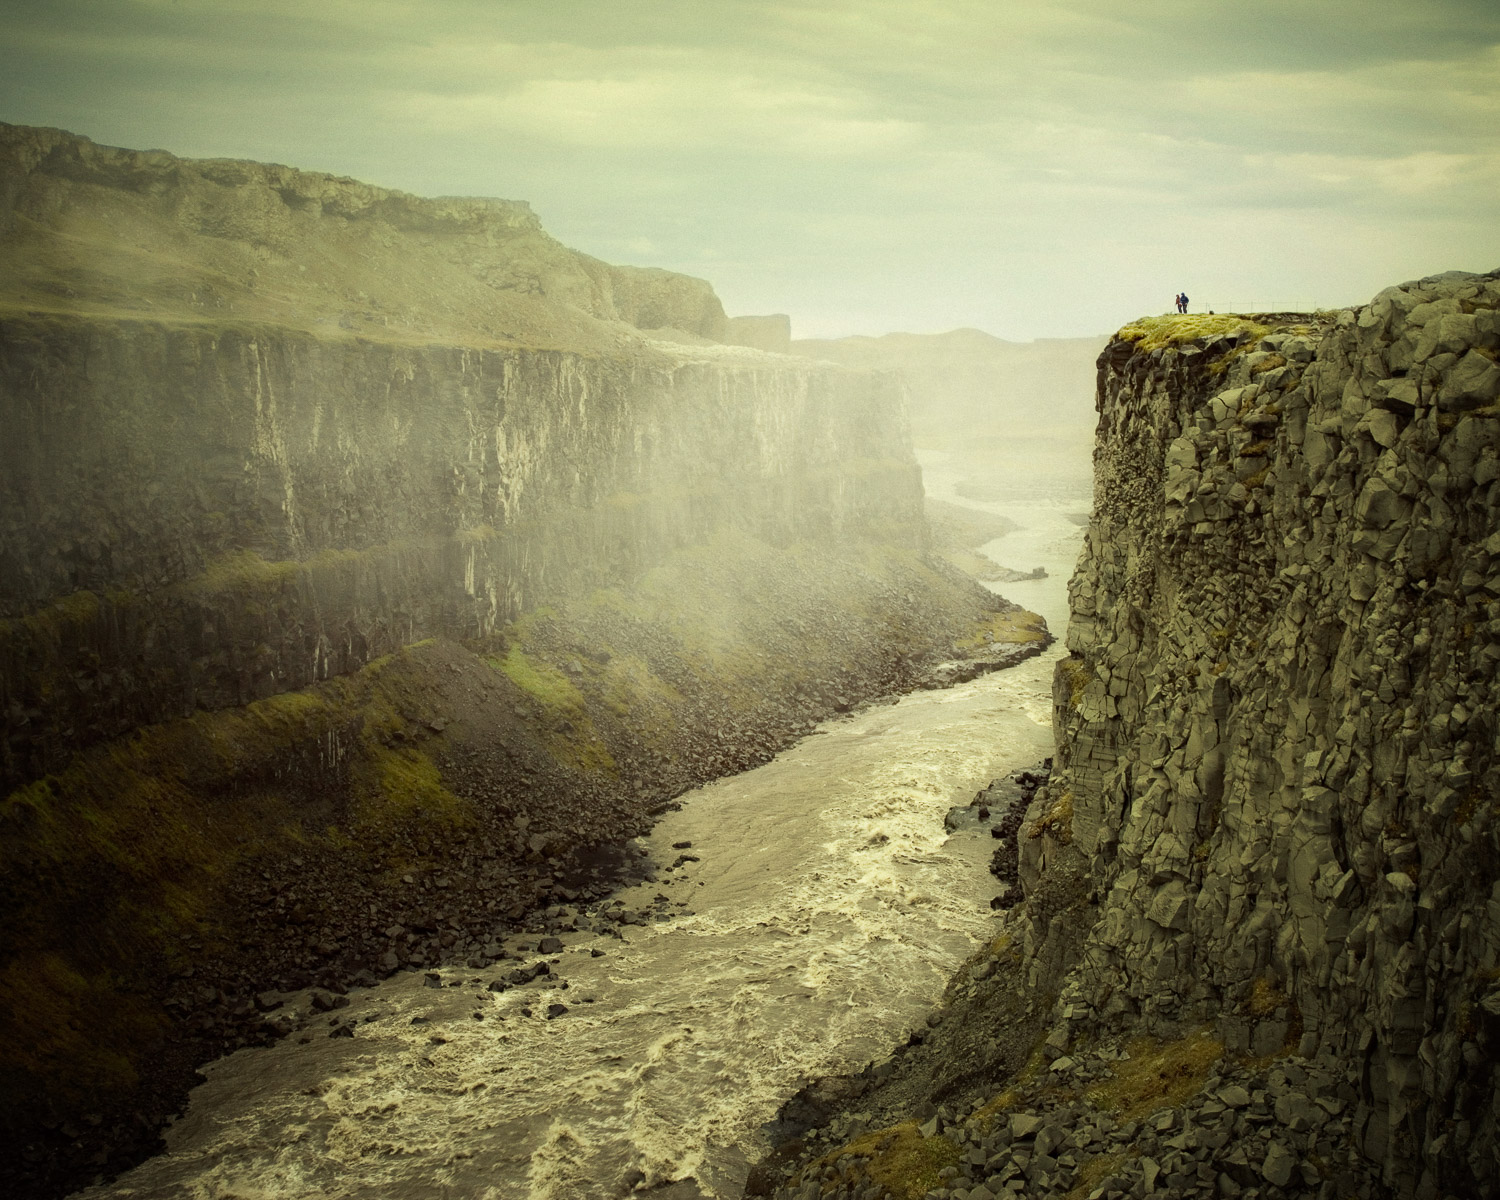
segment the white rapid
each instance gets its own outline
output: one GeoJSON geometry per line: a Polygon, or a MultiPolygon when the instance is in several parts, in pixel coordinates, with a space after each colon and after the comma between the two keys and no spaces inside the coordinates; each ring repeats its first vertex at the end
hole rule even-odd
{"type": "MultiPolygon", "coordinates": [[[[665,894],[674,919],[623,929],[623,938],[592,933],[565,934],[550,977],[497,994],[485,989],[515,962],[480,970],[444,969],[441,989],[410,973],[351,995],[351,1007],[315,1017],[304,1033],[212,1063],[163,1154],[88,1196],[177,1197],[212,1200],[457,1197],[586,1200],[679,1180],[658,1197],[738,1196],[747,1161],[764,1148],[761,1127],[796,1089],[815,1076],[854,1069],[898,1042],[937,1002],[949,973],[993,927],[987,862],[994,843],[983,829],[945,836],[943,816],[997,776],[1033,765],[1051,752],[1050,685],[1053,653],[947,691],[921,693],[829,723],[771,763],[689,794],[644,843],[662,870],[659,881],[621,895],[632,910],[665,894]],[[330,1037],[332,1020],[354,1024],[355,1037],[330,1037]],[[683,852],[699,859],[667,869],[683,852]],[[549,1004],[568,1008],[549,1020],[549,1004]]],[[[1053,579],[1000,589],[1044,613],[1060,631],[1054,595],[1070,571],[1081,531],[1054,510],[1017,566],[1046,565],[1053,579]]]]}

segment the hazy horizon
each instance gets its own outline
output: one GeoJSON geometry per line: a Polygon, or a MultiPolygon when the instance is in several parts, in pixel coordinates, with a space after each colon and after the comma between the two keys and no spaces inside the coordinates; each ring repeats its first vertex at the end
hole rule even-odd
{"type": "Polygon", "coordinates": [[[99,142],[198,157],[245,157],[345,175],[426,195],[488,195],[528,201],[559,241],[612,262],[665,267],[710,279],[731,314],[789,312],[797,339],[977,328],[1008,341],[1099,335],[1188,291],[1195,309],[1358,304],[1386,284],[1447,269],[1492,270],[1500,257],[1500,10],[1478,0],[1221,6],[1197,0],[1156,0],[1123,12],[1101,0],[1016,4],[977,0],[832,0],[822,3],[561,0],[544,6],[513,0],[297,4],[240,0],[12,0],[0,38],[0,120],[65,128],[99,142]]]}

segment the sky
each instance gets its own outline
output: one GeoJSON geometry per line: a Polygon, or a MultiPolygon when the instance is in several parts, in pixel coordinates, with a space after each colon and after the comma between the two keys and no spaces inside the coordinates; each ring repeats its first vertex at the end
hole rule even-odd
{"type": "Polygon", "coordinates": [[[1500,5],[1491,0],[1024,0],[0,0],[0,121],[63,127],[106,144],[280,162],[428,195],[485,195],[528,201],[561,242],[612,262],[664,267],[711,279],[731,314],[789,312],[799,338],[975,327],[1011,340],[1103,334],[1141,314],[1167,311],[1183,289],[1197,310],[1358,304],[1388,284],[1444,270],[1500,268],[1500,5]]]}

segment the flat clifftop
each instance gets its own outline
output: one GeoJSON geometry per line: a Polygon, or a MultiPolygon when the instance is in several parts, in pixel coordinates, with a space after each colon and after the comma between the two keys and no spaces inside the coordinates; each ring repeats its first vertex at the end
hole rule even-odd
{"type": "Polygon", "coordinates": [[[609,350],[640,343],[639,330],[672,329],[712,340],[723,339],[727,321],[708,282],[658,269],[614,266],[569,249],[547,234],[526,203],[484,198],[424,198],[338,176],[252,161],[180,158],[166,152],[111,148],[60,130],[0,124],[0,313],[7,309],[200,322],[269,322],[340,336],[495,347],[516,346],[609,350]]]}

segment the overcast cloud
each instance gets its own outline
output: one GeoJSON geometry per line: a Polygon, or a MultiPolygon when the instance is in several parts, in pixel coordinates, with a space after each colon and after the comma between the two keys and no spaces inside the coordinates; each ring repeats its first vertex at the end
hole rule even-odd
{"type": "Polygon", "coordinates": [[[712,279],[731,313],[790,311],[798,337],[978,326],[1008,339],[1102,333],[1143,312],[1163,312],[1180,288],[1199,306],[1356,303],[1388,283],[1448,268],[1500,267],[1500,9],[1492,0],[1326,0],[1322,3],[1080,0],[423,0],[0,0],[0,120],[60,126],[108,144],[277,161],[427,194],[477,194],[527,200],[561,241],[611,261],[670,267],[712,279]]]}

